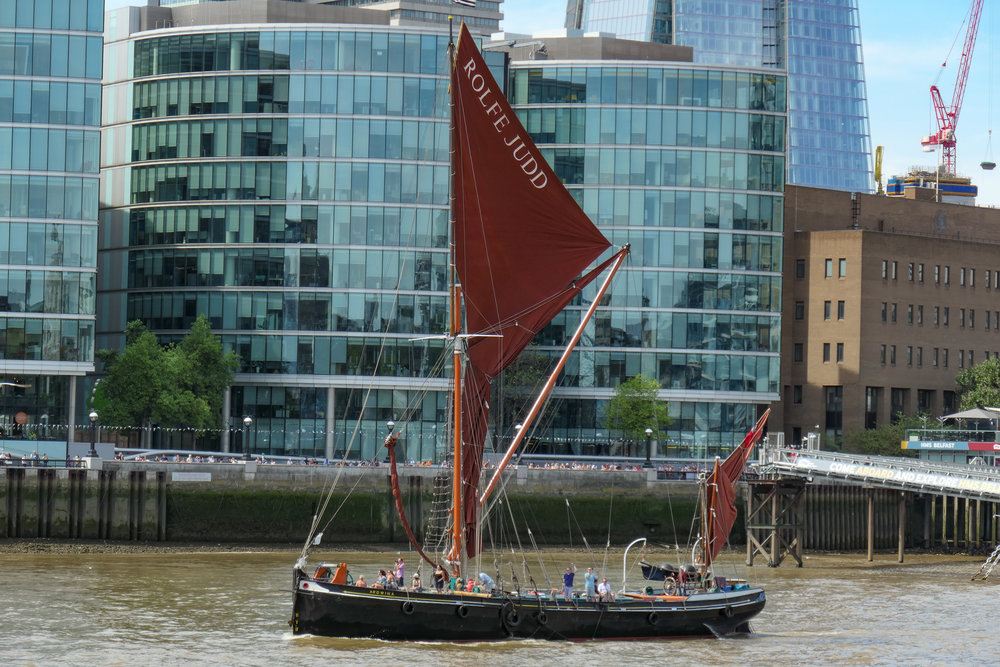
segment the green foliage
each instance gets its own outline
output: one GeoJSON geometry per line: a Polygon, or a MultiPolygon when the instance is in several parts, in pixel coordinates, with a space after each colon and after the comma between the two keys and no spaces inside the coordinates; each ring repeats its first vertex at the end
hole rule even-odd
{"type": "Polygon", "coordinates": [[[849,453],[884,456],[916,456],[916,452],[912,450],[905,450],[901,449],[901,443],[905,438],[905,429],[920,428],[926,420],[926,416],[908,416],[901,414],[897,414],[893,422],[888,424],[883,424],[874,429],[849,432],[843,438],[843,451],[849,453]]]}
{"type": "Polygon", "coordinates": [[[646,438],[645,430],[650,427],[653,431],[652,438],[659,438],[664,428],[671,425],[672,421],[667,412],[667,403],[659,401],[657,397],[660,386],[656,381],[643,375],[637,375],[620,384],[617,388],[614,396],[605,409],[605,424],[608,429],[621,431],[627,437],[638,441],[646,438]]]}
{"type": "Polygon", "coordinates": [[[144,426],[155,423],[168,427],[184,426],[202,429],[221,426],[223,391],[231,384],[233,375],[239,366],[239,356],[234,352],[224,353],[220,341],[211,331],[211,326],[204,315],[200,315],[186,336],[176,345],[161,346],[156,337],[139,321],[130,322],[126,329],[126,347],[124,352],[101,350],[96,356],[106,364],[107,374],[94,389],[94,406],[100,406],[100,422],[106,424],[144,426]]]}
{"type": "Polygon", "coordinates": [[[523,419],[536,398],[537,394],[551,371],[552,359],[533,350],[532,346],[525,350],[501,375],[499,399],[502,421],[503,425],[508,426],[523,419]]]}
{"type": "Polygon", "coordinates": [[[961,405],[962,409],[993,407],[1000,407],[1000,359],[994,357],[977,365],[969,367],[957,374],[956,381],[961,397],[961,405]]]}

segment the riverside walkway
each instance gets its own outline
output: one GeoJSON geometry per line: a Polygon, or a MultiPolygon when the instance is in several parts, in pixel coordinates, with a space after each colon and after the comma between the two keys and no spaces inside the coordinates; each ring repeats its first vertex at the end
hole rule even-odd
{"type": "Polygon", "coordinates": [[[783,448],[766,448],[761,451],[761,461],[757,470],[763,474],[772,473],[787,477],[798,477],[810,482],[821,479],[917,493],[923,493],[975,500],[1000,501],[1000,469],[991,466],[968,464],[931,462],[901,457],[872,456],[783,448]]]}

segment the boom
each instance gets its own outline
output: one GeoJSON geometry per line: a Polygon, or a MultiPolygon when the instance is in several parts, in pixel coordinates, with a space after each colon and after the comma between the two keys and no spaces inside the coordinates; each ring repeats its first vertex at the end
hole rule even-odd
{"type": "Polygon", "coordinates": [[[930,89],[931,99],[937,124],[937,133],[922,138],[921,144],[926,147],[940,145],[942,149],[942,164],[946,173],[956,174],[956,128],[964,97],[972,56],[976,41],[982,8],[983,0],[973,0],[970,10],[969,21],[958,70],[951,105],[946,107],[937,85],[932,85],[930,89]]]}

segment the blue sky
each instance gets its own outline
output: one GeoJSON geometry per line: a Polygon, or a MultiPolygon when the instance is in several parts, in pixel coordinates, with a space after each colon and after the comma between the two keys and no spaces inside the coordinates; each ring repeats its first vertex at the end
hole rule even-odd
{"type": "MultiPolygon", "coordinates": [[[[866,73],[872,146],[884,145],[884,178],[905,173],[914,165],[933,169],[939,154],[921,152],[920,137],[931,133],[933,121],[929,91],[931,84],[938,84],[946,104],[950,104],[965,31],[963,22],[971,2],[967,0],[948,2],[925,0],[859,0],[862,38],[866,73]],[[941,67],[947,57],[947,68],[941,67]]],[[[989,130],[994,129],[1000,134],[1000,123],[993,123],[1000,115],[1000,97],[994,102],[992,92],[1000,75],[1000,66],[990,66],[1000,54],[1000,12],[988,0],[984,8],[957,133],[958,172],[971,178],[980,188],[979,205],[1000,205],[1000,169],[990,172],[980,170],[979,163],[987,158],[1000,162],[1000,136],[988,151],[989,130]]],[[[505,0],[503,7],[505,18],[501,26],[506,31],[527,33],[563,27],[566,0],[505,0]]],[[[130,4],[145,4],[140,0],[107,0],[108,8],[130,4]]]]}

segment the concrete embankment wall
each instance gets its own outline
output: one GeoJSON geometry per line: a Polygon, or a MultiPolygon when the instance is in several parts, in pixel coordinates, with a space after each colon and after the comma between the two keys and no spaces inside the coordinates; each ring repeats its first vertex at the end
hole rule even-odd
{"type": "MultiPolygon", "coordinates": [[[[103,461],[100,469],[77,470],[22,468],[0,468],[0,537],[33,538],[37,537],[184,542],[297,542],[303,540],[328,488],[336,484],[324,516],[335,516],[325,529],[324,544],[406,541],[391,495],[388,468],[348,468],[243,464],[170,464],[103,461]]],[[[666,543],[686,543],[698,492],[694,481],[657,481],[654,471],[631,472],[531,470],[522,467],[505,474],[503,504],[495,508],[483,533],[505,540],[529,527],[537,544],[601,545],[609,538],[616,544],[642,535],[666,543]]],[[[431,528],[435,512],[434,479],[440,468],[401,468],[400,483],[408,520],[419,537],[431,528]]],[[[742,542],[742,528],[738,527],[733,536],[742,542]]]]}
{"type": "MultiPolygon", "coordinates": [[[[388,468],[350,468],[240,464],[175,464],[102,461],[99,469],[0,468],[0,538],[53,538],[183,542],[267,542],[296,543],[304,540],[327,489],[336,486],[325,512],[324,544],[406,542],[405,533],[396,513],[390,488],[388,468]]],[[[608,540],[619,545],[641,536],[662,544],[687,544],[697,500],[697,483],[687,480],[657,480],[655,471],[606,472],[602,471],[536,470],[521,468],[505,473],[502,503],[494,507],[483,527],[484,542],[506,543],[528,539],[526,527],[537,545],[601,546],[608,540]]],[[[802,501],[803,545],[806,550],[864,550],[866,543],[868,497],[874,493],[875,548],[894,549],[898,539],[898,492],[870,490],[859,486],[809,484],[802,501]]],[[[905,531],[906,547],[959,549],[995,543],[997,536],[996,506],[980,502],[906,494],[905,531]]],[[[409,523],[420,539],[435,534],[435,520],[446,519],[446,502],[435,498],[435,478],[441,468],[400,468],[400,486],[409,523]]],[[[735,545],[745,544],[742,499],[737,500],[740,516],[729,540],[735,545]]]]}

